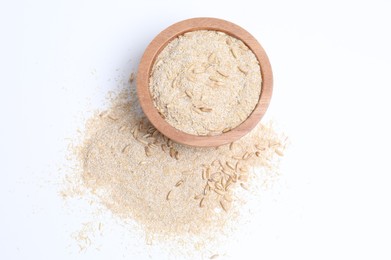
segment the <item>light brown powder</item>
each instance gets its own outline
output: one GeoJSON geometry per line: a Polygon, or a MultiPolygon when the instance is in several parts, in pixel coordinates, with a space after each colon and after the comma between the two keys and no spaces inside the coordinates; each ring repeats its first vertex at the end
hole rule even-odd
{"type": "Polygon", "coordinates": [[[74,149],[79,163],[79,172],[72,176],[75,184],[85,188],[113,213],[123,219],[132,219],[141,225],[147,233],[162,237],[189,235],[199,236],[213,232],[220,233],[226,224],[235,219],[241,208],[234,203],[241,199],[236,191],[248,187],[256,166],[267,169],[274,175],[273,161],[281,155],[284,149],[284,143],[271,127],[259,124],[252,132],[234,143],[214,148],[197,148],[185,146],[175,143],[159,133],[148,121],[141,111],[136,97],[134,82],[130,89],[122,92],[114,98],[109,109],[94,115],[87,121],[84,140],[74,149]]]}
{"type": "Polygon", "coordinates": [[[243,42],[222,32],[201,30],[186,33],[172,40],[162,51],[158,56],[152,70],[149,86],[156,107],[167,122],[176,128],[190,134],[201,135],[216,135],[226,132],[242,123],[252,112],[258,102],[261,91],[261,85],[262,81],[259,63],[254,54],[243,42]]]}

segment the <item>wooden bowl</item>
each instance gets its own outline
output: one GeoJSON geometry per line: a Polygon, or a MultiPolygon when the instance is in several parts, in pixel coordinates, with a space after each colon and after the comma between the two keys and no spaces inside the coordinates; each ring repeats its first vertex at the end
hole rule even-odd
{"type": "Polygon", "coordinates": [[[239,139],[253,129],[261,119],[267,110],[272,94],[273,77],[270,62],[264,50],[255,38],[245,30],[237,25],[224,20],[213,18],[192,18],[174,24],[164,30],[157,35],[147,47],[142,57],[137,74],[137,91],[140,104],[146,116],[155,127],[163,134],[174,141],[186,145],[204,147],[217,146],[229,143],[239,139]],[[163,119],[154,105],[153,101],[149,88],[149,80],[154,63],[156,58],[169,42],[178,36],[190,31],[195,31],[198,30],[210,30],[221,31],[240,40],[248,46],[255,55],[259,62],[262,76],[262,87],[260,97],[257,105],[249,117],[238,126],[225,133],[214,136],[199,136],[186,133],[175,128],[163,119]]]}

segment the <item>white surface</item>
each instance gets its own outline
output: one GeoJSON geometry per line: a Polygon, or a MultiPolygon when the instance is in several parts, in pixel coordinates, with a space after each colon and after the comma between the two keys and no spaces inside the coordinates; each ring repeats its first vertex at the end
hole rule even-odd
{"type": "Polygon", "coordinates": [[[273,118],[290,137],[292,144],[283,160],[281,184],[265,194],[260,212],[248,228],[246,238],[225,252],[233,259],[313,259],[390,259],[391,209],[390,125],[391,51],[390,27],[391,21],[389,1],[257,1],[257,7],[251,1],[196,1],[28,1],[1,3],[0,17],[2,37],[1,49],[0,144],[1,172],[0,189],[0,259],[138,259],[145,258],[162,259],[171,257],[163,251],[144,249],[144,241],[113,223],[89,250],[80,253],[70,234],[80,228],[81,223],[90,221],[86,205],[80,205],[80,211],[70,209],[57,194],[62,177],[57,168],[63,163],[67,142],[64,138],[73,136],[83,121],[81,115],[88,116],[86,110],[100,107],[107,92],[113,89],[116,78],[136,67],[146,45],[160,31],[174,22],[191,17],[208,16],[226,19],[243,26],[259,40],[269,55],[275,76],[275,91],[267,118],[273,118]]]}

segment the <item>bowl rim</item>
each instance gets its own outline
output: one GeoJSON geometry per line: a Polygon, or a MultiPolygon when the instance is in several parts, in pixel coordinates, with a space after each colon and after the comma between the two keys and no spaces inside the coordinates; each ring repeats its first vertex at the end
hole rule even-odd
{"type": "Polygon", "coordinates": [[[150,43],[144,52],[139,65],[136,79],[137,87],[137,94],[142,110],[154,127],[164,135],[176,142],[190,146],[205,147],[218,146],[235,141],[242,137],[252,130],[260,121],[264,115],[269,105],[271,99],[273,88],[273,76],[270,62],[266,53],[261,45],[251,34],[241,27],[231,22],[216,18],[202,17],[184,20],[176,23],[168,27],[159,33],[150,43]],[[247,119],[237,126],[229,131],[219,135],[207,136],[201,136],[189,134],[177,129],[164,120],[158,111],[153,102],[149,87],[149,80],[153,66],[157,57],[170,41],[187,32],[200,30],[209,30],[220,31],[225,33],[240,40],[252,50],[260,65],[262,79],[262,83],[260,97],[257,104],[252,112],[247,119]]]}

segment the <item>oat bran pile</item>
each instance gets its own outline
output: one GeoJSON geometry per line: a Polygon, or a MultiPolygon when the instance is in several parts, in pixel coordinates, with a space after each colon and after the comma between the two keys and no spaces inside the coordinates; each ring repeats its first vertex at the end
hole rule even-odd
{"type": "Polygon", "coordinates": [[[197,148],[185,146],[175,143],[159,133],[145,118],[137,101],[134,82],[131,87],[126,89],[113,98],[109,109],[95,113],[87,122],[83,139],[75,148],[74,152],[78,161],[78,170],[71,176],[74,184],[78,189],[93,195],[97,200],[116,216],[122,219],[135,221],[149,234],[166,239],[171,237],[190,236],[200,237],[206,234],[220,234],[227,224],[235,220],[240,213],[240,197],[237,191],[246,192],[255,173],[254,169],[258,166],[272,174],[276,173],[274,163],[282,155],[284,148],[284,140],[272,128],[260,124],[250,133],[238,141],[215,148],[197,148]]]}

